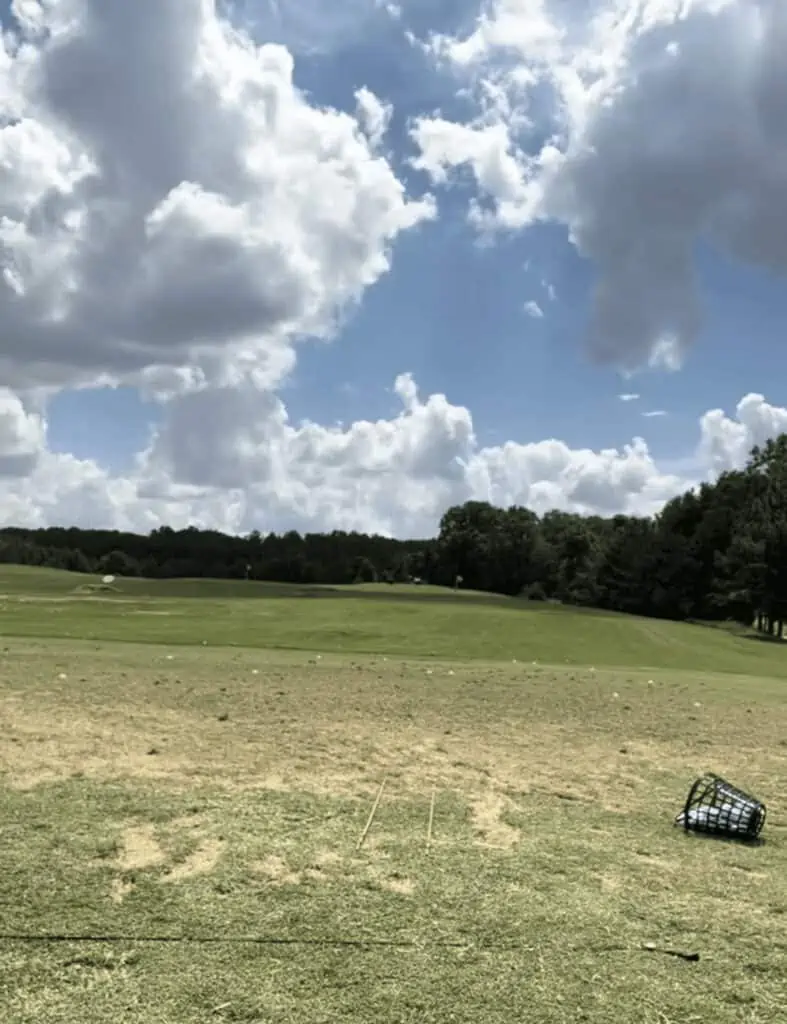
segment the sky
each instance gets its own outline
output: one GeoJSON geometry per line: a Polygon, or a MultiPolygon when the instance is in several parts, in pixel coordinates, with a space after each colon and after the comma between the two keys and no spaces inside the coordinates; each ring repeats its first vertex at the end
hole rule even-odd
{"type": "Polygon", "coordinates": [[[191,525],[231,532],[348,529],[419,538],[435,534],[445,508],[471,499],[591,514],[655,514],[670,497],[743,463],[750,448],[787,427],[787,64],[787,5],[773,0],[100,0],[0,0],[0,525],[73,525],[141,531],[191,525]]]}

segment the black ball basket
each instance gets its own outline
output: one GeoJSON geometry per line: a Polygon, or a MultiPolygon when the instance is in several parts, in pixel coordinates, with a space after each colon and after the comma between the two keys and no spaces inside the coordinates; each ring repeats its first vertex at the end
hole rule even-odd
{"type": "Polygon", "coordinates": [[[688,831],[752,841],[758,838],[765,822],[766,808],[762,803],[717,775],[708,773],[697,779],[691,787],[683,811],[676,817],[676,823],[688,831]]]}

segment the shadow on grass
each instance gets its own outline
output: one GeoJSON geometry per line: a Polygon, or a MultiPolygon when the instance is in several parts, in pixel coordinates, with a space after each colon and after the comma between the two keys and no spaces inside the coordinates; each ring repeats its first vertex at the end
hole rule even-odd
{"type": "Polygon", "coordinates": [[[755,838],[743,836],[736,836],[695,831],[691,829],[687,830],[681,827],[680,829],[689,840],[703,840],[726,844],[730,844],[734,846],[748,848],[755,848],[767,845],[767,840],[761,836],[755,838]]]}
{"type": "Polygon", "coordinates": [[[244,600],[307,599],[320,601],[358,599],[370,602],[395,603],[452,604],[458,606],[508,607],[523,610],[545,609],[550,607],[544,604],[496,594],[456,596],[451,590],[445,593],[421,592],[404,593],[400,591],[369,591],[361,589],[332,587],[328,585],[307,585],[254,582],[249,584],[229,582],[225,585],[217,585],[213,580],[199,581],[163,581],[131,583],[125,580],[122,589],[118,588],[112,593],[103,592],[100,596],[110,601],[115,597],[129,599],[143,598],[213,600],[244,600]]]}
{"type": "Polygon", "coordinates": [[[750,632],[752,633],[741,634],[744,639],[767,643],[778,644],[784,644],[785,642],[784,638],[768,634],[764,634],[756,632],[750,632]]]}
{"type": "Polygon", "coordinates": [[[685,620],[693,625],[721,632],[734,638],[780,645],[787,642],[785,638],[758,631],[752,627],[748,627],[730,620],[719,621],[697,620],[685,620]]]}
{"type": "Polygon", "coordinates": [[[447,586],[443,592],[413,586],[410,591],[399,588],[370,590],[362,587],[256,581],[218,580],[207,579],[124,580],[111,588],[103,588],[99,596],[110,601],[115,597],[122,599],[137,598],[228,600],[312,599],[321,601],[350,599],[385,603],[450,604],[459,608],[480,607],[576,616],[610,618],[642,618],[601,608],[566,604],[556,601],[543,601],[491,592],[457,593],[447,586]]]}

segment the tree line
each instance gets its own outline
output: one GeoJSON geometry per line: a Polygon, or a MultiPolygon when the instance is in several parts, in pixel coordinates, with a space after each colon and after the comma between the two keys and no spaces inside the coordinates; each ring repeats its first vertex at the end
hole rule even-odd
{"type": "Polygon", "coordinates": [[[54,527],[43,529],[8,528],[0,532],[0,561],[119,576],[243,578],[293,583],[422,582],[672,619],[734,620],[780,636],[787,609],[787,434],[752,450],[746,466],[674,498],[653,518],[618,515],[608,518],[551,511],[540,517],[525,507],[500,508],[473,500],[446,510],[436,538],[405,541],[353,532],[228,535],[215,531],[162,527],[145,536],[117,531],[54,527]]]}

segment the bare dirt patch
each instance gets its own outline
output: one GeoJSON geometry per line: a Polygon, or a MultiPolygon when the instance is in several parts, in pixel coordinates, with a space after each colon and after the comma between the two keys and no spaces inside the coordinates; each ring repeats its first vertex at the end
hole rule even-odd
{"type": "Polygon", "coordinates": [[[607,738],[602,742],[550,721],[533,720],[526,730],[505,720],[505,706],[493,724],[477,715],[481,705],[417,708],[422,696],[422,673],[404,666],[380,672],[292,667],[254,674],[227,657],[179,651],[177,668],[162,669],[156,652],[149,653],[146,664],[111,665],[109,671],[66,663],[68,681],[60,684],[50,664],[46,681],[22,695],[0,693],[0,769],[10,786],[28,789],[70,778],[148,780],[181,790],[205,783],[232,791],[259,789],[367,799],[374,797],[383,776],[389,779],[386,798],[427,798],[433,787],[458,793],[471,805],[478,843],[500,849],[513,849],[520,834],[500,817],[513,805],[505,794],[543,794],[591,803],[608,810],[628,811],[649,796],[643,781],[650,768],[674,760],[675,752],[662,743],[629,741],[624,755],[607,738]]]}
{"type": "Polygon", "coordinates": [[[197,849],[182,862],[174,866],[166,875],[163,880],[170,882],[180,882],[192,877],[212,872],[220,861],[225,844],[216,839],[207,839],[200,844],[197,849]]]}
{"type": "MultiPolygon", "coordinates": [[[[155,827],[151,824],[134,824],[123,829],[119,842],[120,849],[113,866],[118,873],[110,885],[110,897],[114,903],[121,903],[135,888],[135,873],[165,866],[170,858],[169,852],[157,837],[155,827]]],[[[213,838],[207,838],[200,842],[197,846],[184,860],[165,869],[160,881],[172,883],[182,882],[194,877],[212,872],[220,861],[225,845],[223,841],[213,838]]],[[[171,824],[182,827],[188,824],[197,828],[201,823],[198,819],[187,818],[171,824]]]]}
{"type": "MultiPolygon", "coordinates": [[[[427,682],[424,666],[395,659],[319,662],[304,654],[283,655],[205,648],[178,648],[175,660],[164,659],[166,649],[107,645],[62,645],[37,655],[31,647],[5,659],[0,698],[0,771],[9,787],[30,788],[70,778],[144,780],[182,791],[205,785],[231,792],[261,790],[372,800],[383,777],[389,779],[384,800],[423,800],[426,808],[432,788],[453,792],[470,806],[474,832],[480,845],[506,850],[516,847],[520,831],[505,820],[508,810],[525,811],[528,799],[580,802],[609,812],[630,813],[653,803],[653,787],[669,771],[683,774],[688,786],[696,770],[698,734],[723,749],[728,775],[746,777],[755,791],[777,791],[783,763],[774,753],[783,734],[778,715],[756,714],[726,702],[713,711],[713,693],[706,693],[698,709],[690,686],[645,687],[621,673],[530,670],[520,666],[433,668],[427,682]],[[697,719],[687,729],[687,714],[697,719]]],[[[366,845],[372,847],[376,825],[366,845]]]]}
{"type": "Polygon", "coordinates": [[[371,859],[344,858],[332,851],[324,851],[317,855],[309,866],[301,871],[295,871],[283,856],[272,854],[251,865],[251,869],[255,874],[263,876],[269,883],[277,886],[300,885],[306,881],[330,885],[341,880],[362,879],[376,888],[404,896],[411,896],[417,889],[413,880],[392,868],[384,854],[378,854],[371,843],[366,855],[372,854],[371,859]]]}
{"type": "Polygon", "coordinates": [[[122,848],[117,861],[117,866],[120,871],[127,872],[142,870],[160,865],[166,858],[165,854],[155,837],[155,831],[153,825],[138,825],[126,828],[122,834],[121,840],[122,848]]]}
{"type": "Polygon", "coordinates": [[[414,894],[415,890],[415,883],[408,877],[394,873],[390,875],[380,877],[376,879],[378,885],[383,889],[398,895],[409,896],[414,894]]]}
{"type": "Polygon", "coordinates": [[[309,866],[303,871],[302,876],[316,882],[329,883],[339,875],[347,871],[344,858],[334,851],[324,850],[316,855],[309,866]]]}
{"type": "MultiPolygon", "coordinates": [[[[66,706],[54,694],[50,702],[32,696],[28,699],[0,695],[0,770],[11,787],[25,790],[79,776],[102,779],[126,778],[169,779],[177,783],[190,776],[189,763],[195,755],[181,756],[181,748],[185,746],[184,726],[190,717],[187,713],[180,719],[174,711],[128,705],[120,701],[114,706],[75,707],[71,702],[66,706]],[[177,736],[176,743],[168,743],[169,736],[177,736]]],[[[80,681],[78,677],[69,684],[78,696],[80,681]]]]}
{"type": "Polygon", "coordinates": [[[265,879],[275,885],[296,885],[301,884],[302,878],[300,873],[292,870],[284,859],[277,855],[269,855],[261,861],[252,864],[252,870],[256,873],[265,877],[265,879]]]}
{"type": "Polygon", "coordinates": [[[503,794],[490,790],[472,800],[471,805],[474,826],[479,842],[486,846],[501,849],[510,849],[515,846],[520,839],[520,831],[504,822],[502,816],[506,809],[512,806],[512,801],[503,794]]]}

